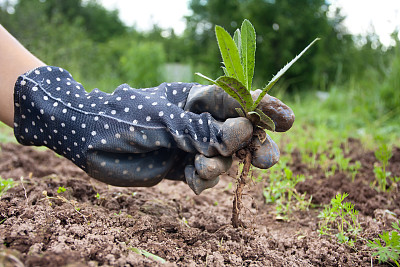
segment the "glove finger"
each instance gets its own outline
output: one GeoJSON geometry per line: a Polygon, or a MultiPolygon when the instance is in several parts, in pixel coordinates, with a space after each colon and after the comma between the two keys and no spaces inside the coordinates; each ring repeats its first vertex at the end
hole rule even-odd
{"type": "Polygon", "coordinates": [[[247,119],[242,117],[237,117],[239,118],[235,118],[227,119],[222,125],[222,129],[221,143],[219,149],[219,153],[223,156],[230,156],[236,151],[244,147],[248,144],[251,139],[253,132],[253,126],[251,122],[247,119]]]}
{"type": "MultiPolygon", "coordinates": [[[[239,103],[233,98],[227,94],[224,90],[219,87],[214,85],[208,86],[203,86],[194,86],[189,93],[184,109],[191,112],[199,114],[203,112],[208,112],[215,118],[219,120],[225,120],[229,118],[233,118],[239,116],[235,109],[240,107],[239,103]]],[[[267,94],[262,99],[258,106],[261,110],[273,120],[277,131],[282,132],[289,130],[294,123],[295,117],[292,110],[280,100],[267,94]]],[[[263,90],[258,89],[251,93],[254,101],[255,101],[263,90]]]]}
{"type": "Polygon", "coordinates": [[[193,191],[196,195],[198,195],[203,191],[206,189],[214,187],[219,181],[219,177],[217,177],[213,179],[202,179],[196,172],[196,168],[192,165],[187,165],[185,169],[185,172],[186,180],[189,186],[193,191]]]}
{"type": "MultiPolygon", "coordinates": [[[[226,156],[231,156],[234,152],[243,147],[251,140],[253,129],[251,122],[247,119],[242,117],[238,118],[229,119],[224,122],[215,121],[207,112],[199,115],[189,112],[184,116],[190,118],[185,120],[179,121],[183,126],[182,129],[183,134],[170,131],[171,135],[175,141],[176,147],[189,153],[194,154],[200,153],[208,157],[212,157],[218,155],[226,156]],[[205,120],[208,123],[204,123],[205,120]]],[[[166,144],[161,143],[161,147],[166,144]]]]}
{"type": "Polygon", "coordinates": [[[161,149],[153,152],[138,154],[114,153],[100,151],[96,151],[88,154],[88,174],[92,177],[108,184],[116,186],[130,187],[131,186],[153,186],[161,181],[173,166],[176,153],[172,152],[167,149],[161,149]]]}
{"type": "Polygon", "coordinates": [[[229,118],[238,117],[238,113],[236,112],[235,108],[240,108],[239,103],[233,98],[227,94],[224,90],[219,87],[215,85],[209,85],[207,86],[200,85],[196,86],[193,86],[188,96],[184,109],[191,112],[199,114],[206,112],[210,113],[215,119],[223,121],[229,118]]]}
{"type": "Polygon", "coordinates": [[[195,168],[199,177],[206,180],[213,180],[219,176],[221,174],[227,171],[228,171],[232,164],[232,158],[230,157],[224,157],[220,156],[214,157],[209,158],[201,154],[197,154],[195,158],[194,165],[195,163],[195,168]]]}
{"type": "Polygon", "coordinates": [[[253,152],[252,165],[258,168],[263,169],[267,169],[271,167],[277,163],[279,159],[280,155],[279,147],[277,145],[270,137],[269,135],[266,135],[266,139],[262,144],[261,142],[257,137],[255,140],[255,145],[256,143],[257,150],[253,152]]]}
{"type": "MultiPolygon", "coordinates": [[[[291,128],[295,120],[295,116],[291,108],[284,104],[283,102],[276,98],[267,94],[266,94],[261,101],[258,106],[264,113],[272,119],[275,125],[275,131],[280,132],[285,132],[291,128]]],[[[255,101],[261,93],[263,91],[259,89],[252,92],[252,96],[255,101]]]]}

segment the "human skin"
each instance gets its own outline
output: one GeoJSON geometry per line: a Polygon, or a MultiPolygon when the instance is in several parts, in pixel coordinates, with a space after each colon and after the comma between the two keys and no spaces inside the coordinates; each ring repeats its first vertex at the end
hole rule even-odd
{"type": "Polygon", "coordinates": [[[45,64],[30,52],[21,44],[0,24],[0,121],[4,122],[7,126],[13,127],[14,107],[13,101],[14,85],[18,77],[22,74],[28,71],[41,66],[45,66],[45,64]]]}

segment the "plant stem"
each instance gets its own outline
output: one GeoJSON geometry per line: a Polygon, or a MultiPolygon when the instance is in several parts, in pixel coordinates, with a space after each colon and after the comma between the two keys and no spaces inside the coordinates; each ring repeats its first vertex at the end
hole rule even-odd
{"type": "Polygon", "coordinates": [[[243,168],[239,178],[235,192],[233,203],[232,214],[232,225],[234,228],[238,228],[240,226],[244,226],[242,221],[239,219],[240,211],[242,207],[242,197],[244,186],[246,185],[247,179],[247,178],[251,165],[252,154],[250,150],[245,148],[241,150],[237,153],[243,156],[244,154],[243,163],[243,168]]]}

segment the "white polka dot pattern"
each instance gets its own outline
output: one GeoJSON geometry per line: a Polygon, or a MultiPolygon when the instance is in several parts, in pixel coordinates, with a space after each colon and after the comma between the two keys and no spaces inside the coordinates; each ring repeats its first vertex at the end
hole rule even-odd
{"type": "MultiPolygon", "coordinates": [[[[15,136],[20,143],[26,145],[46,146],[69,159],[92,176],[108,183],[123,186],[149,186],[157,183],[169,173],[178,159],[184,166],[188,160],[193,161],[194,155],[199,152],[206,155],[216,155],[220,149],[222,134],[220,126],[209,113],[196,114],[183,110],[190,90],[196,84],[190,83],[164,83],[156,87],[141,89],[134,89],[125,84],[119,86],[111,95],[95,89],[89,93],[85,91],[82,85],[74,80],[67,71],[57,67],[41,67],[19,77],[15,87],[15,136]],[[175,160],[174,155],[180,155],[175,160]]],[[[182,179],[183,169],[180,168],[179,179],[182,179]]]]}

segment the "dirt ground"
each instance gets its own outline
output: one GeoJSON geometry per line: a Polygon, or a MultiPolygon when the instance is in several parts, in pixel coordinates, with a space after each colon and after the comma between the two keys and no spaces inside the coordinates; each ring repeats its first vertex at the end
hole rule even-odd
{"type": "MultiPolygon", "coordinates": [[[[244,196],[245,212],[242,217],[247,229],[235,229],[230,225],[233,187],[234,179],[226,175],[214,189],[208,190],[197,196],[182,182],[164,181],[152,188],[123,188],[109,186],[90,178],[71,163],[48,150],[39,150],[14,144],[1,144],[0,159],[0,175],[4,178],[13,178],[18,184],[6,193],[0,201],[0,266],[191,266],[381,266],[376,259],[371,259],[371,252],[364,239],[373,239],[384,230],[389,230],[394,217],[384,210],[388,210],[400,216],[400,196],[398,188],[389,193],[378,193],[368,185],[374,180],[373,166],[376,160],[372,151],[364,151],[358,141],[353,139],[348,142],[350,147],[348,157],[361,162],[362,166],[353,184],[347,174],[339,172],[327,179],[321,169],[311,169],[301,162],[299,153],[292,153],[289,165],[294,173],[304,174],[308,179],[297,185],[297,190],[311,195],[314,206],[307,211],[296,211],[288,222],[275,219],[274,206],[266,204],[262,192],[266,182],[254,183],[244,196]],[[354,248],[340,243],[328,236],[319,236],[317,215],[337,192],[349,192],[348,200],[360,211],[359,218],[363,230],[354,248]],[[165,264],[139,253],[139,248],[165,260],[165,264]],[[66,187],[66,192],[56,193],[60,186],[66,187]]],[[[400,148],[395,148],[388,168],[394,176],[400,176],[400,148]]]]}

